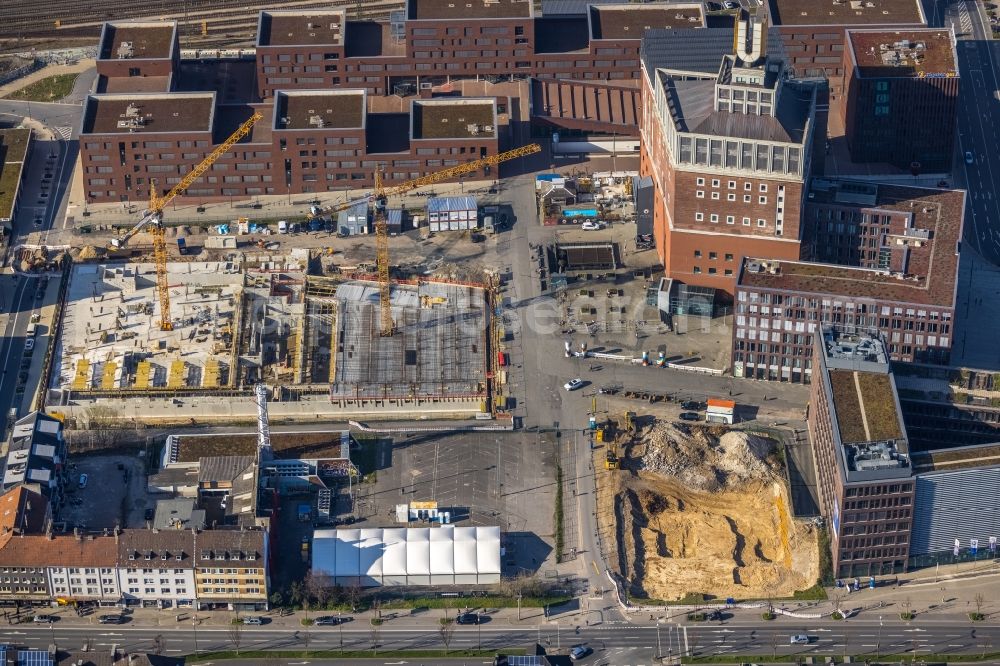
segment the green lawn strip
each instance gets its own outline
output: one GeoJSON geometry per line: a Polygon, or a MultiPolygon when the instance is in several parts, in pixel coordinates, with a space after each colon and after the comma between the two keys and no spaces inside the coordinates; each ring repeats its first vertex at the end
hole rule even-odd
{"type": "Polygon", "coordinates": [[[342,658],[346,659],[377,658],[421,659],[483,657],[491,658],[499,652],[509,655],[525,655],[524,648],[505,648],[501,650],[413,650],[349,650],[345,651],[333,650],[300,650],[288,651],[276,650],[272,651],[264,650],[236,650],[204,652],[186,657],[186,663],[194,663],[232,659],[263,659],[276,657],[286,659],[323,659],[342,658]]]}
{"type": "MultiPolygon", "coordinates": [[[[773,657],[769,655],[714,655],[701,657],[681,657],[681,664],[733,664],[758,662],[777,663],[793,663],[802,658],[802,655],[777,655],[773,657]]],[[[1000,651],[991,653],[963,654],[943,654],[939,655],[929,654],[921,654],[919,660],[923,663],[962,663],[995,662],[1000,656],[1000,651]]],[[[903,663],[909,663],[913,658],[913,654],[882,655],[876,660],[869,654],[855,656],[851,658],[852,663],[867,664],[871,666],[880,666],[897,665],[903,663]]]]}
{"type": "Polygon", "coordinates": [[[78,74],[59,74],[42,79],[28,85],[8,95],[6,99],[23,101],[52,102],[60,100],[71,93],[78,74]]]}

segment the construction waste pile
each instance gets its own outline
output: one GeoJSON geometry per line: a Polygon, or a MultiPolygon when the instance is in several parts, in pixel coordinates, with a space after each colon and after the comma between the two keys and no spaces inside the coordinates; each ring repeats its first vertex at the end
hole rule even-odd
{"type": "Polygon", "coordinates": [[[726,432],[720,437],[713,436],[711,427],[689,426],[660,421],[650,432],[645,443],[645,451],[639,462],[640,469],[676,479],[691,489],[709,492],[740,485],[752,480],[769,481],[778,468],[766,461],[775,444],[772,440],[737,431],[726,432]]]}
{"type": "Polygon", "coordinates": [[[608,468],[598,477],[598,502],[603,542],[616,549],[610,560],[617,563],[617,571],[636,604],[643,599],[710,601],[732,597],[741,600],[779,598],[813,586],[819,575],[816,529],[811,523],[792,519],[781,462],[773,440],[720,426],[682,423],[639,417],[647,425],[612,445],[624,454],[618,467],[608,468]]]}

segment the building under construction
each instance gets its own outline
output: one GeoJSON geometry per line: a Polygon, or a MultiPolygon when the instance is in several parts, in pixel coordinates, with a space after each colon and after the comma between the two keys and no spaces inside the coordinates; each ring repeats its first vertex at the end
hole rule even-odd
{"type": "Polygon", "coordinates": [[[115,413],[156,421],[183,415],[183,421],[254,417],[253,384],[262,381],[273,388],[272,416],[278,419],[317,418],[321,415],[375,418],[380,414],[437,404],[441,413],[470,414],[488,409],[496,388],[489,381],[503,375],[496,372],[499,338],[491,319],[493,290],[483,285],[434,281],[393,282],[390,293],[394,335],[381,336],[379,286],[375,279],[307,276],[303,257],[274,256],[252,259],[256,263],[182,262],[167,264],[173,331],[161,331],[153,264],[81,264],[73,267],[49,383],[48,408],[70,414],[101,404],[115,406],[115,413]],[[128,406],[136,401],[145,405],[141,413],[128,406]]]}

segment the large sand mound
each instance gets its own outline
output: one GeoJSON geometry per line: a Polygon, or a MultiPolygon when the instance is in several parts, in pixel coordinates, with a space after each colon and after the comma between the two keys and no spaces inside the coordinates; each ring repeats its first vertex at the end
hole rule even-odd
{"type": "Polygon", "coordinates": [[[617,530],[617,557],[623,579],[631,581],[633,595],[674,601],[692,593],[701,593],[717,598],[735,597],[740,599],[782,597],[812,586],[818,578],[817,538],[811,525],[791,520],[773,440],[737,431],[722,432],[719,428],[658,422],[630,451],[639,475],[619,471],[605,473],[610,496],[599,486],[599,495],[612,504],[617,530]]]}

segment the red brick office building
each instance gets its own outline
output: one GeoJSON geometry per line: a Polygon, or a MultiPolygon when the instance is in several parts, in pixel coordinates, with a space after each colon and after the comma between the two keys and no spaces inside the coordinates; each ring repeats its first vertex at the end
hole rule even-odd
{"type": "Polygon", "coordinates": [[[805,383],[812,381],[814,338],[824,326],[834,326],[848,333],[877,331],[885,344],[891,361],[948,364],[952,347],[959,258],[966,195],[964,191],[928,189],[863,182],[812,179],[805,210],[803,251],[812,261],[776,261],[766,257],[744,259],[738,275],[734,311],[732,366],[734,376],[805,383]]]}
{"type": "Polygon", "coordinates": [[[888,355],[878,335],[844,333],[834,328],[825,328],[816,334],[815,365],[819,374],[811,388],[808,421],[809,437],[816,461],[820,509],[828,524],[833,572],[839,579],[894,574],[906,571],[913,525],[916,481],[910,455],[910,447],[888,355]]]}
{"type": "Polygon", "coordinates": [[[802,78],[826,78],[829,82],[831,95],[836,98],[842,93],[845,74],[844,56],[846,31],[852,29],[876,28],[890,30],[925,27],[927,23],[920,0],[766,0],[769,24],[775,27],[781,39],[789,69],[802,78]]]}
{"type": "Polygon", "coordinates": [[[412,94],[424,91],[447,91],[450,83],[456,79],[481,78],[492,80],[513,78],[635,80],[639,73],[639,52],[644,30],[652,28],[692,29],[705,27],[705,17],[700,3],[655,3],[640,5],[594,4],[568,14],[536,16],[529,0],[466,1],[434,0],[408,0],[403,19],[390,23],[347,19],[344,10],[317,11],[273,10],[260,13],[257,46],[257,92],[264,99],[278,90],[340,86],[364,88],[373,94],[412,94]]]}
{"type": "Polygon", "coordinates": [[[913,169],[921,173],[950,173],[953,160],[959,84],[959,73],[954,33],[949,29],[925,29],[921,30],[848,30],[844,61],[846,87],[837,104],[852,160],[859,163],[887,163],[901,170],[913,169]]]}
{"type": "Polygon", "coordinates": [[[799,259],[801,193],[808,176],[815,101],[812,89],[798,89],[784,81],[781,63],[765,56],[766,22],[758,15],[739,23],[736,42],[751,44],[745,52],[723,57],[716,75],[709,77],[701,73],[642,68],[641,175],[652,177],[655,189],[653,220],[655,245],[669,277],[687,284],[716,289],[724,295],[732,296],[743,257],[756,255],[791,260],[799,259]]]}
{"type": "Polygon", "coordinates": [[[86,102],[80,140],[86,195],[89,202],[140,201],[148,198],[151,178],[163,194],[257,110],[264,116],[249,135],[215,163],[209,172],[189,188],[188,195],[196,198],[249,197],[260,195],[330,192],[372,186],[373,170],[382,165],[388,185],[498,152],[496,101],[492,98],[412,99],[407,113],[370,113],[366,105],[367,91],[344,89],[320,91],[286,91],[263,103],[247,105],[217,105],[215,93],[162,93],[93,95],[86,102]]]}

